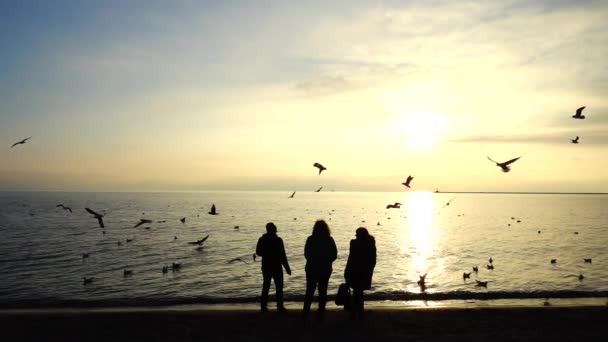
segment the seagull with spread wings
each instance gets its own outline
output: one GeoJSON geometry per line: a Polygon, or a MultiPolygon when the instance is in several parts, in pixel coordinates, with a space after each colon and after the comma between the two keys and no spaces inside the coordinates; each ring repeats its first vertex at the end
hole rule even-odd
{"type": "Polygon", "coordinates": [[[26,138],[20,141],[14,143],[10,148],[12,148],[18,145],[25,144],[28,140],[32,138],[33,137],[29,137],[27,138],[26,138]]]}
{"type": "Polygon", "coordinates": [[[198,245],[200,246],[208,239],[209,235],[208,235],[203,238],[199,240],[192,242],[188,242],[188,244],[194,245],[198,245]]]}
{"type": "Polygon", "coordinates": [[[454,198],[456,197],[452,198],[442,207],[445,208],[447,206],[449,206],[453,199],[456,199],[454,198]]]}
{"type": "Polygon", "coordinates": [[[66,206],[62,204],[58,204],[57,206],[56,204],[56,207],[60,207],[64,210],[66,210],[70,212],[71,213],[72,213],[72,209],[71,208],[66,206]]]}
{"type": "Polygon", "coordinates": [[[579,136],[575,136],[577,137],[575,139],[571,139],[571,143],[576,144],[580,143],[579,142],[579,136]]]}
{"type": "Polygon", "coordinates": [[[322,171],[327,170],[328,169],[321,164],[317,162],[316,161],[313,165],[313,166],[318,168],[319,170],[319,175],[320,175],[322,171]]]}
{"type": "Polygon", "coordinates": [[[140,223],[139,221],[133,228],[136,228],[144,224],[149,224],[153,222],[152,220],[146,219],[140,219],[140,223]]]}
{"type": "Polygon", "coordinates": [[[414,178],[413,176],[409,175],[406,180],[405,182],[401,183],[403,185],[407,187],[407,188],[411,188],[410,184],[411,182],[414,178]]]}
{"type": "Polygon", "coordinates": [[[586,116],[582,115],[582,111],[586,108],[586,106],[582,106],[584,107],[581,107],[576,110],[576,114],[572,116],[572,118],[577,119],[585,119],[585,117],[586,116]]]}
{"type": "Polygon", "coordinates": [[[511,169],[509,165],[521,158],[521,156],[501,163],[497,162],[493,160],[488,156],[487,157],[488,159],[496,164],[496,166],[498,166],[500,167],[502,171],[506,173],[510,171],[511,169]]]}
{"type": "Polygon", "coordinates": [[[294,198],[294,197],[296,193],[296,191],[292,191],[294,192],[287,198],[294,198]]]}
{"type": "Polygon", "coordinates": [[[104,215],[102,215],[96,212],[89,208],[85,208],[86,211],[90,213],[93,217],[97,219],[101,228],[105,228],[103,220],[104,215]]]}

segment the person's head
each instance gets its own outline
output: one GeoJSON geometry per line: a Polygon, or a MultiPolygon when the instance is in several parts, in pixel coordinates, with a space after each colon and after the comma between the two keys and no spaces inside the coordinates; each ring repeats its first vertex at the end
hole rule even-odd
{"type": "Polygon", "coordinates": [[[327,223],[323,220],[317,220],[314,225],[312,235],[315,236],[330,236],[331,232],[329,227],[327,223]]]}
{"type": "Polygon", "coordinates": [[[276,234],[277,230],[277,228],[275,224],[271,222],[270,222],[266,224],[266,227],[267,233],[274,234],[276,234]]]}
{"type": "Polygon", "coordinates": [[[367,229],[363,227],[359,227],[356,231],[356,238],[359,240],[368,240],[373,241],[374,239],[374,237],[370,235],[367,229]]]}

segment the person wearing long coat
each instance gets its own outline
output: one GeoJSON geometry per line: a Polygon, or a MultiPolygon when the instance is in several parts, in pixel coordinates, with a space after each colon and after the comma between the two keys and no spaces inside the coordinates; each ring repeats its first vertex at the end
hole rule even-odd
{"type": "Polygon", "coordinates": [[[356,239],[350,240],[350,247],[348,259],[344,274],[346,282],[353,290],[353,298],[351,312],[352,318],[363,318],[364,304],[363,291],[371,288],[373,272],[376,264],[376,249],[374,237],[370,235],[366,228],[361,227],[356,230],[356,239]]]}
{"type": "Polygon", "coordinates": [[[337,250],[335,242],[331,236],[330,228],[324,220],[319,220],[314,223],[312,235],[307,238],[304,254],[306,259],[306,264],[305,268],[306,274],[306,291],[304,303],[303,314],[306,317],[309,313],[315,290],[318,286],[319,298],[319,318],[322,320],[326,305],[328,282],[332,272],[332,263],[337,259],[337,250]]]}

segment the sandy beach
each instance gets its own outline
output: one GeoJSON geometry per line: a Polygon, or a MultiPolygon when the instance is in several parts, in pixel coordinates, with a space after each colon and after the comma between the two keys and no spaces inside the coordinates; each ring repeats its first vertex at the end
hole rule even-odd
{"type": "Polygon", "coordinates": [[[306,320],[302,319],[300,310],[291,310],[286,314],[279,314],[272,311],[263,315],[253,310],[149,310],[145,309],[96,311],[70,310],[58,312],[1,312],[0,318],[4,341],[246,341],[334,341],[338,340],[357,341],[456,341],[552,341],[599,340],[605,336],[608,323],[608,307],[549,307],[527,308],[519,307],[423,309],[374,308],[367,311],[365,321],[351,321],[346,312],[330,309],[322,322],[313,314],[306,320]]]}

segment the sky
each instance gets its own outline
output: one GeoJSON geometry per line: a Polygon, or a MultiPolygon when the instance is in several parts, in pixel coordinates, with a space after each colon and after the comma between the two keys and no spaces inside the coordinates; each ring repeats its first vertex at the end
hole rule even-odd
{"type": "Polygon", "coordinates": [[[278,1],[0,1],[0,145],[0,191],[160,191],[249,190],[313,191],[320,186],[334,191],[405,191],[401,183],[411,174],[413,190],[472,191],[608,192],[608,1],[313,1],[298,3],[278,1]],[[502,161],[522,156],[506,174],[486,158],[502,161]],[[585,105],[586,120],[571,119],[576,109],[585,105]],[[9,148],[14,142],[32,136],[26,144],[9,148]],[[328,167],[318,176],[315,161],[328,167]],[[579,145],[569,142],[580,135],[579,145]]]}

